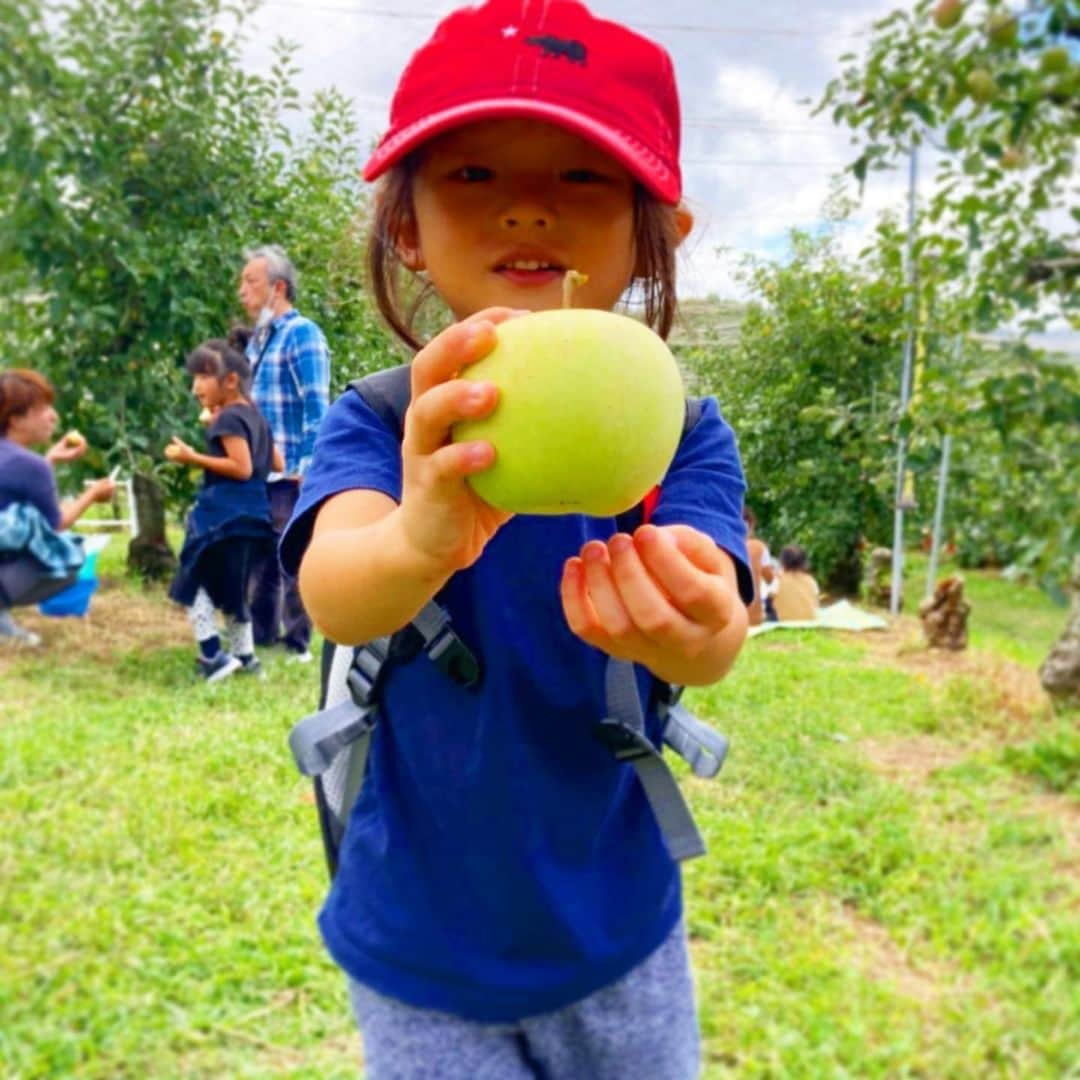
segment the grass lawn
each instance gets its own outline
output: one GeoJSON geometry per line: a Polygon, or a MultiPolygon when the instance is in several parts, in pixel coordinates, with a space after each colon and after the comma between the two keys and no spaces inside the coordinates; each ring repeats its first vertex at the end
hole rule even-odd
{"type": "MultiPolygon", "coordinates": [[[[685,872],[708,1077],[1080,1077],[1080,741],[1076,713],[1053,714],[1034,672],[1065,618],[1038,593],[989,575],[968,574],[972,647],[963,654],[930,653],[911,618],[873,636],[782,630],[750,641],[727,681],[687,697],[732,737],[733,752],[719,782],[685,780],[711,850],[685,872]]],[[[291,723],[314,703],[317,672],[267,653],[265,682],[232,679],[214,689],[196,682],[186,621],[161,596],[122,579],[122,542],[115,539],[99,564],[105,581],[86,620],[24,619],[47,637],[47,649],[0,652],[0,1077],[352,1077],[361,1058],[340,977],[321,948],[313,921],[326,885],[309,786],[294,771],[284,742],[291,723]]],[[[922,578],[914,578],[907,595],[922,595],[922,578]]]]}

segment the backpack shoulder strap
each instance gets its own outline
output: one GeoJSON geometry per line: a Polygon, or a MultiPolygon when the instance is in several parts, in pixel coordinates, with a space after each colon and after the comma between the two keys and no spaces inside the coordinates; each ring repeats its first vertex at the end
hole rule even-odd
{"type": "Polygon", "coordinates": [[[705,845],[675,778],[659,750],[648,738],[633,666],[630,662],[608,657],[605,675],[606,715],[593,732],[617,761],[627,763],[634,769],[672,859],[679,861],[705,854],[705,845]]]}
{"type": "Polygon", "coordinates": [[[685,399],[684,416],[684,422],[682,432],[682,437],[685,437],[697,424],[700,420],[703,413],[705,399],[701,397],[688,397],[685,399]]]}
{"type": "Polygon", "coordinates": [[[399,439],[403,436],[405,415],[411,399],[411,377],[409,364],[403,364],[395,367],[378,371],[350,382],[349,387],[357,392],[387,426],[397,432],[399,439]]]}

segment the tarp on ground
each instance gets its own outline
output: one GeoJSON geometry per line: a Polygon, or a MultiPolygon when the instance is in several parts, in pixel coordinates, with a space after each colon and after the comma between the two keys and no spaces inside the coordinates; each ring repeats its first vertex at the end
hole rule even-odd
{"type": "Polygon", "coordinates": [[[889,624],[884,617],[862,610],[844,599],[833,604],[820,608],[817,620],[796,620],[781,622],[766,622],[748,629],[749,636],[755,636],[772,631],[786,629],[822,629],[856,631],[877,630],[887,629],[889,624]]]}

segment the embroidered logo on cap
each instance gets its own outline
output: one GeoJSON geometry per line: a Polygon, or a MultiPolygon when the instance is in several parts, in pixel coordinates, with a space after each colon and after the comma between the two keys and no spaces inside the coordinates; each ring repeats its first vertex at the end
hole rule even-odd
{"type": "Polygon", "coordinates": [[[556,58],[564,57],[570,62],[585,66],[587,61],[587,50],[585,45],[580,41],[569,39],[563,39],[550,35],[530,36],[524,40],[526,44],[541,47],[544,58],[556,58]]]}

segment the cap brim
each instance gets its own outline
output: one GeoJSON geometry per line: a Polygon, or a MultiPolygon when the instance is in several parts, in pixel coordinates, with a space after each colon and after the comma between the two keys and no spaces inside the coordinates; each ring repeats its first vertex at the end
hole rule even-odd
{"type": "Polygon", "coordinates": [[[425,141],[448,130],[481,120],[514,117],[538,118],[554,123],[588,140],[612,155],[662,202],[674,205],[681,199],[681,178],[630,134],[611,127],[566,107],[547,102],[509,97],[472,102],[429,114],[383,139],[364,166],[363,178],[372,182],[425,141]]]}

